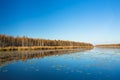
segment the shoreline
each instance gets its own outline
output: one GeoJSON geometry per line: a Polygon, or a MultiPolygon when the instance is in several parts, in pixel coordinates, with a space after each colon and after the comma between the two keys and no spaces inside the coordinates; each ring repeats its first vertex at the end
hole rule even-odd
{"type": "Polygon", "coordinates": [[[63,49],[76,49],[87,48],[85,49],[89,48],[93,48],[93,46],[33,46],[29,47],[25,46],[27,47],[10,47],[0,48],[0,51],[20,51],[24,50],[22,51],[27,50],[50,50],[63,49]]]}
{"type": "Polygon", "coordinates": [[[95,45],[95,47],[100,48],[120,48],[120,44],[98,44],[100,45],[95,45]]]}
{"type": "Polygon", "coordinates": [[[120,48],[120,46],[94,46],[97,48],[120,48]]]}

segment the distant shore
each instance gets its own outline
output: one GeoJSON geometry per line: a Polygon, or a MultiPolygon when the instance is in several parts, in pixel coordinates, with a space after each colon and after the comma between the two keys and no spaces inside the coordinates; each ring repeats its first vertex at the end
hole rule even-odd
{"type": "Polygon", "coordinates": [[[101,45],[97,45],[94,47],[103,48],[120,48],[120,44],[99,44],[101,45]]]}

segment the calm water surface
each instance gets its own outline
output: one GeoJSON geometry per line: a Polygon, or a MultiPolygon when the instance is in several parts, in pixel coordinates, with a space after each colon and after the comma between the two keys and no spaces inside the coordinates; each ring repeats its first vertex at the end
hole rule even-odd
{"type": "Polygon", "coordinates": [[[105,49],[95,48],[91,50],[56,50],[38,51],[22,51],[4,52],[0,52],[0,80],[120,80],[120,49],[105,49]]]}

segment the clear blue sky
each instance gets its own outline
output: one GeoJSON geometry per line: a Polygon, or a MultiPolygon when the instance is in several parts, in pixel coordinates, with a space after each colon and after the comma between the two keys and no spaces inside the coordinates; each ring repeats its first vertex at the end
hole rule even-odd
{"type": "Polygon", "coordinates": [[[53,39],[70,40],[95,43],[120,43],[120,0],[0,0],[0,34],[4,34],[16,36],[18,35],[21,36],[25,35],[29,37],[38,38],[53,39]]]}

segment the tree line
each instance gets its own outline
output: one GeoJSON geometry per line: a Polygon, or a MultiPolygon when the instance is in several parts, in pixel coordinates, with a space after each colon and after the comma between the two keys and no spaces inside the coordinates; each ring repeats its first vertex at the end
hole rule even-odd
{"type": "Polygon", "coordinates": [[[91,46],[93,45],[89,43],[77,42],[72,41],[58,40],[51,40],[36,38],[29,38],[25,36],[21,37],[17,36],[18,37],[9,36],[1,34],[0,35],[0,46],[1,48],[8,47],[24,47],[39,46],[91,46]]]}

